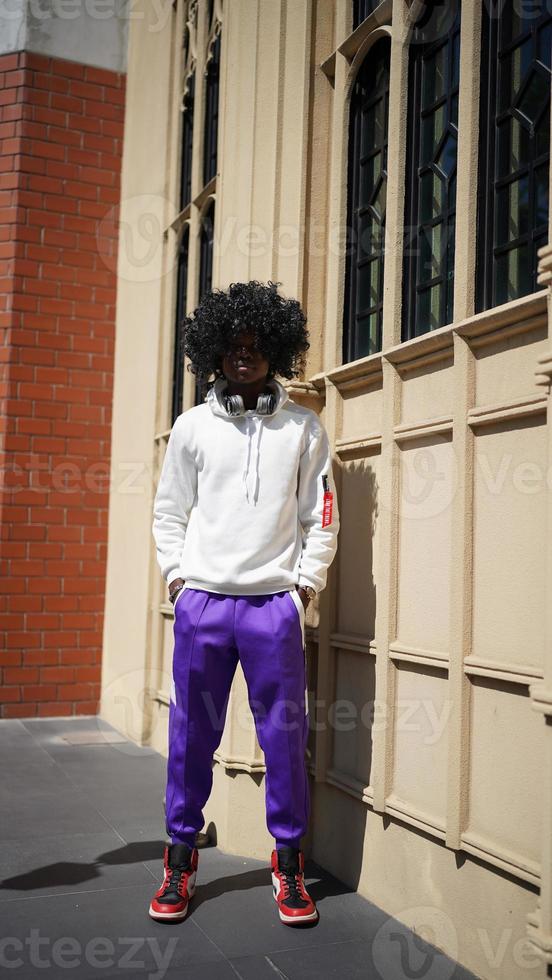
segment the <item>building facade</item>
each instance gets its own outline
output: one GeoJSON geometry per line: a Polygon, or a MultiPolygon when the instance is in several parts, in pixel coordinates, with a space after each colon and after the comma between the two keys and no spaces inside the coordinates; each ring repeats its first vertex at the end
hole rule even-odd
{"type": "MultiPolygon", "coordinates": [[[[288,384],[291,396],[319,412],[332,442],[341,513],[339,549],[325,590],[308,613],[307,644],[311,717],[312,822],[307,847],[314,859],[483,978],[522,980],[549,976],[552,959],[552,549],[552,490],[550,291],[552,263],[549,228],[550,87],[552,15],[547,4],[466,0],[446,4],[396,0],[176,0],[162,25],[152,4],[137,5],[147,15],[130,23],[119,251],[107,577],[103,650],[102,713],[135,740],[164,752],[171,682],[172,610],[157,566],[151,528],[153,497],[170,428],[177,415],[198,402],[194,379],[179,359],[179,325],[208,289],[240,280],[278,281],[284,294],[299,297],[308,315],[311,344],[305,378],[288,384]]],[[[213,793],[206,812],[223,849],[265,857],[271,844],[264,822],[263,760],[238,672],[223,738],[215,757],[213,793]]],[[[388,954],[393,941],[383,933],[373,945],[374,962],[388,954]]]]}

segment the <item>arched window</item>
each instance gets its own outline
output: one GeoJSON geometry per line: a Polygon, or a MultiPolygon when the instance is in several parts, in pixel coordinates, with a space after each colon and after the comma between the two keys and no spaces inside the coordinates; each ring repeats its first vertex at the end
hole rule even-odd
{"type": "Polygon", "coordinates": [[[187,223],[183,229],[178,252],[176,309],[175,322],[175,334],[173,372],[172,403],[172,425],[183,409],[184,359],[181,351],[182,323],[186,314],[186,303],[189,245],[189,227],[187,223]]]}
{"type": "Polygon", "coordinates": [[[195,81],[195,71],[187,78],[182,103],[183,119],[182,123],[181,168],[180,210],[184,209],[191,200],[192,151],[195,81]]]}
{"type": "Polygon", "coordinates": [[[537,287],[537,251],[548,239],[551,57],[552,17],[549,3],[518,4],[506,3],[490,10],[483,3],[480,117],[480,139],[476,297],[478,312],[535,291],[537,287]]]}
{"type": "Polygon", "coordinates": [[[221,35],[219,31],[212,44],[206,72],[205,113],[203,160],[203,182],[205,186],[214,177],[217,171],[217,141],[218,119],[219,80],[221,35]]]}
{"type": "Polygon", "coordinates": [[[390,40],[382,37],[370,49],[359,70],[351,94],[349,133],[347,234],[347,258],[346,262],[343,361],[348,362],[381,349],[382,336],[384,242],[387,181],[387,141],[389,86],[390,40]]]}
{"type": "Polygon", "coordinates": [[[353,0],[353,29],[354,29],[367,18],[370,13],[377,7],[380,0],[353,0]]]}

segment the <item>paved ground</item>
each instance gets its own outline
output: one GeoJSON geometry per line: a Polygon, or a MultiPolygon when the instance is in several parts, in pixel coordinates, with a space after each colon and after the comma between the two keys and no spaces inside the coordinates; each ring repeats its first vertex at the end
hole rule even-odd
{"type": "Polygon", "coordinates": [[[268,863],[231,856],[212,846],[201,850],[197,892],[184,923],[168,925],[154,922],[147,916],[147,905],[159,882],[164,831],[161,803],[166,765],[163,757],[125,741],[107,742],[118,735],[96,718],[0,721],[1,794],[0,799],[0,973],[16,980],[129,977],[133,980],[156,980],[197,977],[201,980],[324,980],[331,977],[340,980],[473,980],[466,972],[314,864],[307,864],[307,881],[321,913],[318,924],[297,929],[280,924],[272,897],[268,863]]]}

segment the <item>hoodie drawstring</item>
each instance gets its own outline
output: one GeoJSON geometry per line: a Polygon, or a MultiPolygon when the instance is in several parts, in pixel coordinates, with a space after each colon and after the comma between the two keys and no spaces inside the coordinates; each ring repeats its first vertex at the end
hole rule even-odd
{"type": "Polygon", "coordinates": [[[253,476],[253,502],[256,503],[258,495],[259,481],[259,465],[260,453],[259,449],[261,436],[262,422],[262,417],[257,417],[258,425],[255,426],[256,418],[251,416],[245,416],[247,428],[248,440],[248,446],[247,459],[242,479],[245,485],[245,491],[246,499],[250,502],[250,473],[252,470],[253,476]],[[255,444],[253,465],[250,467],[253,446],[252,431],[250,425],[255,427],[255,444]]]}

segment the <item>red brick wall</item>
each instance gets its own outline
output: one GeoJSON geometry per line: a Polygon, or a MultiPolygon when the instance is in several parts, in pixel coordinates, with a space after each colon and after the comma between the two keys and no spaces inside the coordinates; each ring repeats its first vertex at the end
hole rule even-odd
{"type": "Polygon", "coordinates": [[[126,76],[64,60],[21,52],[0,57],[0,470],[0,573],[0,716],[7,717],[49,716],[96,713],[99,694],[105,579],[116,284],[113,261],[104,261],[101,255],[116,255],[116,243],[100,222],[119,200],[126,76]]]}

